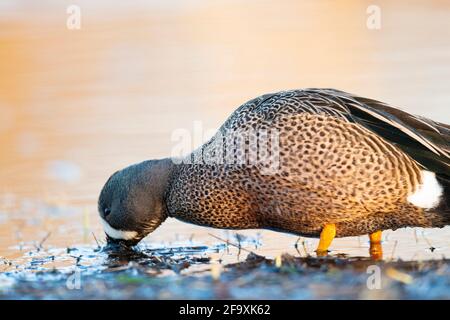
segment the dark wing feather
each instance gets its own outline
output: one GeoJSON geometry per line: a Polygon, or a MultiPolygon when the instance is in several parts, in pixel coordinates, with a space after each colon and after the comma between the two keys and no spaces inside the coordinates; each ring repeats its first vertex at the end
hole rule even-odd
{"type": "Polygon", "coordinates": [[[382,102],[366,98],[355,96],[348,93],[332,89],[309,89],[308,92],[326,96],[331,96],[336,102],[336,99],[349,110],[351,117],[354,122],[358,123],[399,147],[424,167],[429,170],[450,178],[450,126],[442,123],[437,122],[418,116],[412,115],[408,113],[390,106],[382,102]]]}

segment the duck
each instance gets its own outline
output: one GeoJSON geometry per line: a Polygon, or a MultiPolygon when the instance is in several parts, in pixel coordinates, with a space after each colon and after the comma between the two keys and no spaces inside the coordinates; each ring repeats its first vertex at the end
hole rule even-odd
{"type": "Polygon", "coordinates": [[[382,102],[333,89],[311,88],[284,91],[262,95],[245,103],[235,110],[212,138],[188,155],[149,160],[134,164],[116,172],[109,178],[100,192],[98,210],[108,242],[134,246],[170,217],[192,224],[221,229],[265,229],[319,239],[316,256],[326,256],[334,238],[369,235],[370,243],[370,255],[376,259],[382,259],[382,231],[408,227],[441,228],[450,224],[450,126],[421,116],[411,114],[382,102]]]}

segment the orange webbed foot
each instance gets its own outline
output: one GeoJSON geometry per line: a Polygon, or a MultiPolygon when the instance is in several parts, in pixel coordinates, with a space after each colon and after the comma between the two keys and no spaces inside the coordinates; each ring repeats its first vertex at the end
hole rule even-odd
{"type": "Polygon", "coordinates": [[[370,250],[369,250],[371,258],[376,261],[381,259],[383,258],[383,254],[381,241],[382,235],[382,231],[376,231],[376,232],[369,234],[370,242],[370,250]]]}
{"type": "Polygon", "coordinates": [[[322,230],[320,235],[320,239],[319,244],[316,250],[316,252],[317,256],[321,257],[329,255],[328,254],[328,249],[332,242],[336,234],[336,229],[335,224],[326,224],[322,230]]]}

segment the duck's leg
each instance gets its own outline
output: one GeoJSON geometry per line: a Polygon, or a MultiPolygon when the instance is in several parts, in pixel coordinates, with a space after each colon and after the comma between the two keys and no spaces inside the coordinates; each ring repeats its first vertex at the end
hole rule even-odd
{"type": "Polygon", "coordinates": [[[381,260],[383,256],[381,240],[382,236],[382,231],[376,231],[376,232],[369,234],[370,242],[370,255],[373,260],[381,260]]]}
{"type": "Polygon", "coordinates": [[[316,250],[317,257],[318,256],[326,256],[328,253],[328,249],[336,234],[336,228],[335,224],[326,224],[322,230],[320,235],[320,239],[319,244],[316,250]]]}

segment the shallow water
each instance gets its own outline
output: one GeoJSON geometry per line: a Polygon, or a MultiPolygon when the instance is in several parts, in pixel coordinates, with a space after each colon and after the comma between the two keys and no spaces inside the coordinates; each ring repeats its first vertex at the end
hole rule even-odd
{"type": "MultiPolygon", "coordinates": [[[[194,130],[196,120],[205,132],[218,127],[238,105],[263,93],[302,87],[333,87],[386,101],[414,113],[450,124],[450,41],[450,5],[442,1],[401,1],[381,3],[382,21],[381,30],[369,30],[366,26],[368,1],[324,2],[284,1],[280,4],[267,1],[246,1],[245,5],[237,1],[175,1],[169,6],[163,1],[123,3],[119,1],[79,1],[82,17],[81,30],[67,30],[66,23],[68,1],[42,1],[38,8],[25,1],[3,0],[0,5],[0,236],[0,272],[8,274],[0,283],[7,283],[13,273],[32,278],[36,272],[56,269],[72,271],[79,261],[94,271],[105,268],[105,255],[95,248],[105,240],[96,213],[96,199],[101,187],[111,173],[127,165],[147,159],[169,156],[174,145],[170,135],[177,129],[194,130]]],[[[384,232],[384,255],[386,259],[420,260],[450,258],[450,227],[438,230],[407,229],[384,232]]],[[[236,233],[193,226],[169,219],[142,243],[143,248],[206,246],[199,256],[211,257],[210,248],[225,243],[215,237],[237,243],[236,233]]],[[[305,256],[312,253],[317,241],[263,230],[238,231],[248,239],[241,244],[260,255],[273,258],[283,253],[305,256]]],[[[344,253],[351,257],[368,255],[368,237],[363,236],[335,240],[331,254],[344,253]]],[[[248,252],[220,249],[220,259],[227,263],[242,261],[248,252]]],[[[199,145],[202,138],[193,140],[192,148],[199,145]]]]}

